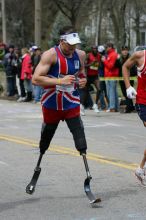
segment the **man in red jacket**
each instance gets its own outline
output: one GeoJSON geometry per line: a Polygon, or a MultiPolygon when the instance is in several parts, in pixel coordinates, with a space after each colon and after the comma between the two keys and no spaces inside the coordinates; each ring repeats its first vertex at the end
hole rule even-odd
{"type": "Polygon", "coordinates": [[[118,57],[118,54],[116,52],[112,43],[107,43],[106,48],[107,56],[103,56],[101,59],[104,65],[104,74],[105,78],[108,77],[107,81],[106,79],[107,96],[108,94],[109,104],[109,110],[110,112],[114,112],[118,111],[119,104],[118,103],[118,99],[117,84],[117,80],[113,79],[114,76],[114,78],[119,76],[119,69],[120,68],[116,67],[116,61],[118,57]]]}

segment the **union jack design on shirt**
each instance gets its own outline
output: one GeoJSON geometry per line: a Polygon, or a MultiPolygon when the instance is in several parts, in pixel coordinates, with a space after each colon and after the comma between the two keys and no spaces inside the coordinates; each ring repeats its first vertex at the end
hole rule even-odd
{"type": "MultiPolygon", "coordinates": [[[[80,100],[79,93],[77,89],[76,83],[72,83],[74,84],[68,86],[64,85],[49,86],[46,88],[44,88],[44,92],[42,96],[41,102],[44,107],[49,109],[62,110],[66,110],[78,107],[80,104],[80,100]]],[[[72,58],[66,58],[62,53],[60,49],[60,47],[55,47],[55,48],[57,55],[57,61],[55,65],[51,67],[47,75],[48,77],[55,78],[61,78],[68,74],[71,75],[77,75],[81,66],[80,60],[78,55],[76,51],[73,53],[72,58]]]]}

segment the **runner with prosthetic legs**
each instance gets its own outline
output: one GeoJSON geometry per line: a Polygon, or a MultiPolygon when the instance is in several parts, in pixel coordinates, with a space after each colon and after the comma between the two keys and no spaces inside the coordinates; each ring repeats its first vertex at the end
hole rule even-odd
{"type": "Polygon", "coordinates": [[[85,52],[81,50],[76,49],[76,45],[81,42],[77,32],[75,32],[72,27],[68,26],[63,28],[60,32],[60,42],[59,46],[56,46],[45,52],[42,56],[40,62],[36,68],[32,80],[33,84],[41,86],[44,88],[44,93],[41,101],[42,105],[43,121],[41,133],[40,144],[39,143],[40,151],[40,156],[31,181],[26,188],[26,192],[30,194],[34,192],[35,188],[39,175],[41,171],[40,164],[43,156],[48,148],[57,128],[60,121],[61,120],[66,122],[69,129],[73,136],[74,141],[76,149],[78,150],[83,159],[85,166],[87,177],[85,181],[84,188],[87,195],[91,203],[100,202],[100,199],[96,199],[92,193],[90,187],[90,183],[91,177],[86,157],[87,144],[86,141],[83,124],[80,115],[80,98],[78,88],[83,88],[86,84],[86,80],[84,68],[85,52]]]}

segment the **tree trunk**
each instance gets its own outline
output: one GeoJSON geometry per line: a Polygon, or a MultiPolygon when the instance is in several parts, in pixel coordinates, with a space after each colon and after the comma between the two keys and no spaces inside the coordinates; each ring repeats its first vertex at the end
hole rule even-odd
{"type": "Polygon", "coordinates": [[[115,1],[110,2],[114,4],[112,4],[110,10],[110,14],[113,24],[115,36],[115,43],[117,47],[118,51],[120,51],[122,44],[123,46],[126,42],[126,38],[125,25],[125,12],[126,8],[127,0],[123,1],[117,2],[118,3],[118,7],[114,7],[115,1]]]}
{"type": "Polygon", "coordinates": [[[41,0],[35,0],[35,44],[39,46],[41,45],[41,0]]]}

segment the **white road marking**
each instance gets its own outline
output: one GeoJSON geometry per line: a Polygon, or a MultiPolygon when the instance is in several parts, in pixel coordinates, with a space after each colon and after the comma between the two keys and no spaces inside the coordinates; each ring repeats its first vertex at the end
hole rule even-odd
{"type": "Polygon", "coordinates": [[[8,166],[8,164],[2,161],[0,161],[0,165],[4,165],[8,166]]]}
{"type": "Polygon", "coordinates": [[[133,133],[130,133],[127,135],[136,137],[141,138],[145,138],[145,135],[141,135],[133,133]]]}
{"type": "Polygon", "coordinates": [[[110,123],[96,124],[85,124],[84,122],[84,127],[89,128],[90,127],[94,127],[92,128],[97,127],[109,127],[107,126],[114,127],[122,127],[122,125],[120,124],[110,123]]]}

